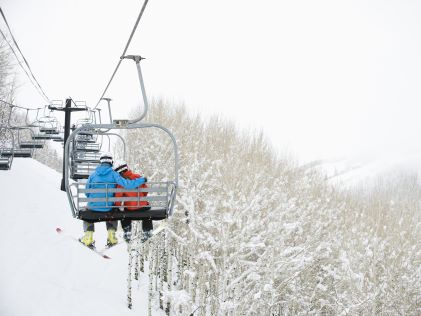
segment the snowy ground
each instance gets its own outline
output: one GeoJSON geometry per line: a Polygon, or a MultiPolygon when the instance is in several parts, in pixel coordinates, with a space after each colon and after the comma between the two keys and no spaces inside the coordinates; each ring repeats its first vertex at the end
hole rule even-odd
{"type": "MultiPolygon", "coordinates": [[[[0,270],[0,316],[23,315],[73,315],[147,315],[147,284],[146,276],[142,276],[141,283],[133,282],[133,311],[126,308],[127,252],[124,243],[108,251],[111,260],[104,259],[70,239],[57,234],[54,229],[58,226],[77,238],[82,234],[82,223],[72,217],[65,193],[59,190],[62,175],[32,159],[15,158],[13,162],[12,170],[0,172],[0,208],[2,216],[0,223],[0,249],[1,253],[0,270]]],[[[95,237],[98,248],[102,248],[106,241],[105,224],[100,222],[96,227],[95,237]]],[[[162,311],[153,311],[153,315],[163,315],[162,311]]]]}
{"type": "Polygon", "coordinates": [[[321,160],[312,162],[305,165],[301,168],[317,168],[323,172],[326,176],[328,181],[332,184],[336,184],[341,186],[350,187],[356,186],[363,183],[366,184],[372,184],[378,177],[383,176],[400,173],[407,174],[417,174],[419,179],[421,179],[421,155],[417,154],[407,155],[393,154],[389,154],[383,157],[368,158],[358,157],[351,159],[321,160]]]}

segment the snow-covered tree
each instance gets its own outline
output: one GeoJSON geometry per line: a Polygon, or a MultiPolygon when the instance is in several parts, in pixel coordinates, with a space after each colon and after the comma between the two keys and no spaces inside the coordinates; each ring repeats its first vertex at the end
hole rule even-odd
{"type": "MultiPolygon", "coordinates": [[[[313,169],[299,168],[291,159],[278,156],[261,133],[239,132],[233,124],[216,117],[206,121],[198,116],[191,116],[183,106],[170,106],[159,100],[154,100],[146,121],[168,127],[176,135],[180,153],[180,182],[176,210],[166,236],[149,243],[142,260],[149,261],[152,297],[157,299],[164,310],[171,315],[284,315],[294,314],[311,315],[398,314],[415,315],[420,313],[421,274],[420,216],[419,204],[420,188],[413,176],[378,184],[374,188],[350,191],[329,185],[324,175],[313,169]]],[[[134,170],[140,170],[152,181],[160,181],[172,177],[173,159],[169,140],[157,130],[135,130],[124,134],[128,147],[128,162],[134,170]]]]}

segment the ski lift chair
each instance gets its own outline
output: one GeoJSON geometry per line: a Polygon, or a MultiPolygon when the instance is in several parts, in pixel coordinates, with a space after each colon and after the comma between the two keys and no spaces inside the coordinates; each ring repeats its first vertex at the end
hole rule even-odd
{"type": "Polygon", "coordinates": [[[20,149],[40,149],[44,147],[45,141],[35,140],[33,139],[34,135],[34,133],[32,129],[30,128],[23,128],[19,130],[18,135],[18,145],[20,149]],[[20,132],[22,131],[25,130],[29,131],[30,135],[29,140],[21,140],[21,134],[20,132]]]}
{"type": "Polygon", "coordinates": [[[1,156],[1,149],[0,152],[0,170],[10,170],[12,164],[13,158],[12,156],[6,157],[1,156]]]}
{"type": "Polygon", "coordinates": [[[56,117],[51,116],[47,115],[49,116],[44,116],[39,118],[36,122],[38,125],[39,129],[39,133],[33,135],[32,139],[35,140],[45,140],[62,141],[64,140],[62,136],[61,135],[61,126],[59,122],[56,117]]]}
{"type": "MultiPolygon", "coordinates": [[[[29,113],[28,109],[18,106],[9,104],[10,109],[9,114],[6,125],[2,126],[7,128],[12,134],[16,133],[18,137],[13,137],[13,142],[11,148],[3,149],[2,154],[3,157],[17,157],[28,158],[32,157],[34,147],[29,144],[26,148],[25,145],[22,148],[20,145],[22,139],[21,132],[25,131],[29,131],[30,135],[34,134],[33,133],[30,127],[26,126],[26,124],[22,125],[16,125],[17,122],[13,122],[12,115],[15,109],[19,109],[28,110],[25,112],[29,113]]],[[[37,143],[35,146],[39,146],[37,143]]],[[[26,122],[27,117],[25,117],[26,122]]]]}
{"type": "Polygon", "coordinates": [[[174,206],[178,177],[178,154],[175,139],[169,130],[157,124],[129,124],[126,126],[121,126],[117,123],[113,124],[107,124],[85,125],[75,130],[69,137],[65,145],[65,185],[67,194],[71,208],[73,217],[89,222],[95,222],[126,219],[135,220],[149,219],[156,220],[161,220],[167,218],[172,215],[174,206]],[[71,178],[72,170],[71,157],[80,152],[78,148],[73,147],[74,139],[81,133],[88,131],[101,134],[101,130],[106,130],[108,135],[112,130],[127,129],[135,129],[137,128],[157,128],[163,130],[169,135],[173,142],[175,159],[174,174],[174,178],[169,181],[161,182],[147,182],[147,188],[128,189],[116,188],[116,183],[107,183],[103,189],[86,189],[86,182],[78,182],[70,183],[69,178],[71,178]],[[123,203],[127,201],[135,201],[138,203],[145,201],[149,202],[149,206],[135,211],[120,211],[118,206],[114,206],[116,202],[123,203]],[[97,212],[88,209],[86,205],[90,202],[105,202],[107,207],[111,207],[113,211],[105,212],[97,212]],[[115,197],[115,193],[126,193],[124,192],[136,193],[138,197],[115,197]],[[89,198],[85,196],[90,193],[104,193],[105,198],[89,198]],[[149,194],[146,197],[142,196],[145,191],[149,194]]]}
{"type": "MultiPolygon", "coordinates": [[[[101,151],[91,151],[81,150],[78,146],[79,141],[75,140],[73,145],[75,149],[72,153],[71,158],[71,163],[70,178],[74,180],[87,179],[92,172],[96,169],[100,162],[99,157],[100,159],[101,151]]],[[[110,151],[111,143],[110,136],[115,136],[121,140],[123,144],[124,152],[124,158],[126,155],[126,146],[123,138],[119,134],[109,133],[105,133],[105,136],[109,139],[108,146],[108,152],[110,151]]],[[[98,144],[101,149],[102,143],[98,144]]],[[[74,138],[78,139],[80,135],[79,135],[74,138]]]]}
{"type": "Polygon", "coordinates": [[[4,127],[0,127],[0,170],[10,170],[13,162],[14,152],[14,146],[13,148],[14,140],[14,136],[12,130],[3,126],[4,127]],[[8,155],[3,155],[4,152],[9,152],[12,154],[8,155]],[[7,135],[8,133],[9,137],[7,135]]]}
{"type": "Polygon", "coordinates": [[[20,131],[23,129],[28,129],[26,128],[15,127],[10,129],[13,133],[13,131],[17,132],[17,137],[14,137],[14,140],[13,147],[9,149],[6,149],[2,151],[2,156],[7,157],[14,156],[12,157],[19,158],[32,158],[34,149],[32,148],[20,148],[19,144],[20,136],[20,131]]]}
{"type": "Polygon", "coordinates": [[[64,139],[61,135],[45,134],[34,134],[32,137],[33,140],[51,140],[61,142],[65,141],[64,140],[64,139]]]}
{"type": "Polygon", "coordinates": [[[162,220],[172,216],[174,208],[178,183],[178,165],[179,161],[177,144],[174,135],[166,128],[158,124],[146,123],[140,123],[142,119],[146,116],[148,108],[148,104],[140,65],[140,61],[145,58],[138,56],[129,55],[121,57],[121,59],[131,59],[135,61],[137,69],[143,100],[144,109],[140,117],[133,120],[115,120],[107,124],[85,124],[74,130],[65,143],[65,153],[64,157],[65,169],[64,183],[71,210],[73,217],[89,222],[97,222],[113,220],[120,220],[124,219],[137,220],[149,219],[154,220],[162,220]],[[157,129],[163,131],[171,140],[173,149],[174,161],[174,166],[173,177],[168,177],[169,181],[155,182],[147,182],[147,188],[128,189],[116,188],[116,183],[105,183],[104,188],[86,188],[86,184],[81,181],[70,183],[70,177],[71,167],[70,158],[77,149],[73,146],[74,142],[78,135],[91,133],[93,134],[110,133],[110,131],[129,130],[135,129],[157,129]],[[137,211],[120,211],[114,203],[119,202],[122,204],[127,201],[137,201],[139,206],[142,201],[149,201],[149,206],[137,211]],[[88,202],[103,202],[113,209],[108,212],[95,212],[87,208],[88,202]],[[138,197],[115,197],[115,193],[123,193],[126,192],[133,192],[137,193],[138,197]],[[85,195],[91,193],[103,193],[104,198],[96,198],[88,197],[85,195]],[[148,196],[142,196],[144,192],[148,192],[148,196]]]}
{"type": "Polygon", "coordinates": [[[60,124],[56,117],[50,116],[43,116],[45,117],[41,117],[38,121],[40,125],[39,128],[40,133],[43,133],[51,135],[51,134],[56,135],[60,133],[60,124]]]}
{"type": "Polygon", "coordinates": [[[25,120],[25,124],[23,127],[35,128],[40,126],[37,123],[39,112],[42,108],[37,108],[33,109],[27,108],[22,108],[26,110],[25,120]],[[36,116],[34,120],[32,121],[29,120],[29,115],[30,111],[36,111],[36,116]]]}

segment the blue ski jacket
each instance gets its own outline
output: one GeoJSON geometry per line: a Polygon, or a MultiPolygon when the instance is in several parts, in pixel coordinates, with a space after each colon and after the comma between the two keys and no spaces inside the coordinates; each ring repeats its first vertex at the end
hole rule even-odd
{"type": "MultiPolygon", "coordinates": [[[[134,180],[128,180],[119,175],[120,174],[113,170],[111,164],[107,163],[102,163],[96,168],[94,172],[90,175],[86,184],[86,189],[99,189],[108,187],[109,188],[115,188],[117,184],[118,184],[127,189],[133,189],[139,186],[145,182],[145,178],[141,177],[134,180]]],[[[88,202],[87,208],[93,211],[106,212],[112,210],[112,206],[115,203],[102,201],[100,202],[88,202]]],[[[100,198],[113,197],[115,193],[86,193],[87,198],[100,198]]]]}

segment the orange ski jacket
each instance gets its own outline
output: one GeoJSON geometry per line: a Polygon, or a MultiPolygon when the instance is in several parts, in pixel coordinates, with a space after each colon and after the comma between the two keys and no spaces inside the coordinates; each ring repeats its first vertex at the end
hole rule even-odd
{"type": "MultiPolygon", "coordinates": [[[[149,203],[146,201],[125,201],[124,203],[123,201],[123,206],[128,210],[137,210],[143,207],[149,206],[149,203]]],[[[134,192],[117,192],[115,193],[115,197],[143,197],[147,196],[148,192],[138,192],[132,191],[134,192]]],[[[143,177],[140,175],[132,172],[130,169],[122,173],[122,175],[124,178],[132,180],[143,177]]],[[[139,187],[143,188],[147,188],[147,184],[143,184],[139,187]]],[[[121,202],[116,202],[115,205],[120,207],[122,202],[121,202]]],[[[123,188],[119,185],[117,185],[117,188],[123,188]]]]}

